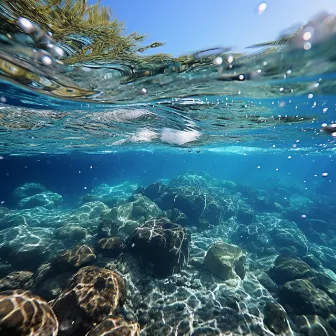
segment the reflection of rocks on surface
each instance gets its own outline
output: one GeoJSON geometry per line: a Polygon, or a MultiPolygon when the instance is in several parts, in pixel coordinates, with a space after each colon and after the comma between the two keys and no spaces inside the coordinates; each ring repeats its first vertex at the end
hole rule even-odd
{"type": "Polygon", "coordinates": [[[89,332],[86,336],[96,336],[111,335],[119,336],[117,335],[124,336],[140,336],[140,327],[138,323],[128,322],[120,318],[114,318],[110,317],[105,319],[89,332]]]}
{"type": "Polygon", "coordinates": [[[245,275],[245,267],[244,265],[246,257],[246,253],[242,251],[240,247],[223,242],[217,242],[212,245],[208,251],[204,260],[204,264],[206,268],[214,275],[224,280],[227,280],[234,277],[238,276],[243,279],[245,275]]]}
{"type": "Polygon", "coordinates": [[[55,315],[49,304],[39,297],[35,296],[28,291],[20,290],[15,291],[5,291],[0,293],[0,333],[4,335],[19,335],[26,336],[30,335],[43,336],[56,336],[58,332],[58,323],[55,315]]]}
{"type": "Polygon", "coordinates": [[[126,294],[125,283],[121,276],[115,272],[105,269],[92,266],[81,268],[77,273],[66,290],[53,302],[52,306],[60,325],[60,331],[59,335],[83,335],[92,328],[95,323],[99,323],[109,315],[114,313],[125,301],[126,294]]]}
{"type": "Polygon", "coordinates": [[[147,262],[153,264],[153,270],[156,275],[161,276],[167,276],[175,272],[179,272],[188,262],[189,258],[189,252],[190,234],[180,225],[172,223],[167,218],[162,218],[160,219],[153,219],[148,221],[140,227],[137,227],[131,235],[127,238],[126,245],[131,253],[142,257],[147,262]]]}

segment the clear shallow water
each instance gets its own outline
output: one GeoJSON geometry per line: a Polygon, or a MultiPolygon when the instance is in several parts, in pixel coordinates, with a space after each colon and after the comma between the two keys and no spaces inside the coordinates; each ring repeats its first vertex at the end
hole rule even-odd
{"type": "MultiPolygon", "coordinates": [[[[158,62],[147,58],[90,60],[66,66],[67,57],[60,57],[55,46],[63,46],[38,28],[18,34],[23,22],[2,11],[2,23],[11,35],[2,34],[0,43],[0,290],[26,289],[48,302],[59,323],[59,335],[103,335],[93,327],[113,330],[119,322],[135,335],[302,335],[335,334],[336,229],[334,175],[336,85],[335,80],[335,16],[321,15],[268,47],[239,54],[227,49],[215,49],[189,55],[188,62],[167,57],[158,62]],[[110,281],[119,277],[123,278],[118,283],[116,293],[112,290],[110,281]],[[123,282],[127,285],[127,299],[120,297],[123,282]],[[104,304],[106,308],[102,314],[97,307],[104,304]],[[307,32],[314,32],[310,38],[303,38],[307,32]]],[[[11,299],[11,293],[0,294],[0,306],[11,299]]],[[[40,335],[53,335],[48,328],[40,325],[40,335]]],[[[1,320],[0,327],[8,333],[7,325],[1,320]]],[[[49,315],[48,326],[57,329],[49,315]]],[[[25,294],[15,293],[25,300],[25,294]]]]}

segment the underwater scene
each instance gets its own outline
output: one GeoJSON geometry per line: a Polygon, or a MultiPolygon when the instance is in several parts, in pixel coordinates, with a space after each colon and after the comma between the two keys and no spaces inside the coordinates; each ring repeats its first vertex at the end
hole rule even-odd
{"type": "MultiPolygon", "coordinates": [[[[275,2],[256,2],[244,10],[254,44],[240,48],[215,46],[196,50],[196,43],[207,45],[200,35],[190,42],[191,53],[181,50],[179,56],[163,42],[144,43],[147,36],[125,30],[123,21],[111,14],[114,5],[130,15],[141,7],[132,9],[116,1],[54,0],[1,0],[0,5],[0,336],[201,336],[234,335],[336,336],[336,14],[336,2],[324,0],[319,4],[308,1],[316,13],[300,24],[283,27],[272,40],[260,41],[253,31],[254,23],[272,13],[275,2]]],[[[156,11],[164,10],[177,27],[185,5],[174,0],[170,9],[159,3],[156,11]]],[[[240,0],[234,4],[222,3],[235,13],[243,5],[240,0]]],[[[210,13],[202,22],[204,29],[218,14],[210,13]]],[[[154,26],[161,31],[160,20],[154,26]]],[[[272,29],[265,23],[262,30],[272,29]]],[[[147,16],[156,21],[153,12],[147,16]]]]}

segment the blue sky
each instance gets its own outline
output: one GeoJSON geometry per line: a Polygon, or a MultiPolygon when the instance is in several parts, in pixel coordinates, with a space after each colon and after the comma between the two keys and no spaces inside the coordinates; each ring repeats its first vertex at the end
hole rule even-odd
{"type": "MultiPolygon", "coordinates": [[[[266,1],[268,6],[265,12],[261,15],[257,15],[257,7],[263,1],[247,0],[130,0],[101,0],[101,4],[111,8],[113,16],[125,23],[126,32],[135,31],[149,36],[146,42],[162,41],[167,44],[163,47],[159,48],[154,51],[170,53],[176,56],[208,48],[220,46],[228,46],[240,50],[244,47],[256,43],[271,40],[277,37],[279,32],[296,23],[304,23],[313,15],[320,11],[325,10],[336,14],[336,0],[274,0],[266,1]]],[[[89,0],[90,4],[97,2],[94,0],[89,0]]]]}

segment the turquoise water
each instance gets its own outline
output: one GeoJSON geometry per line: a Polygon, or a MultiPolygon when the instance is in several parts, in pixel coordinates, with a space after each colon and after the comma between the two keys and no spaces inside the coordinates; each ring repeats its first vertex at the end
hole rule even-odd
{"type": "Polygon", "coordinates": [[[336,289],[335,141],[336,121],[335,48],[336,19],[333,15],[317,17],[294,33],[286,43],[276,43],[269,48],[255,48],[245,54],[233,57],[230,49],[216,49],[191,55],[192,61],[186,65],[174,60],[141,64],[117,60],[93,61],[67,66],[55,51],[58,44],[41,31],[37,42],[36,31],[25,30],[22,20],[8,20],[8,13],[1,13],[2,17],[14,33],[0,35],[0,54],[0,335],[29,335],[34,327],[36,335],[169,335],[336,335],[336,289]],[[309,30],[315,32],[309,41],[301,37],[309,30]],[[24,30],[18,36],[17,26],[24,30]]]}

